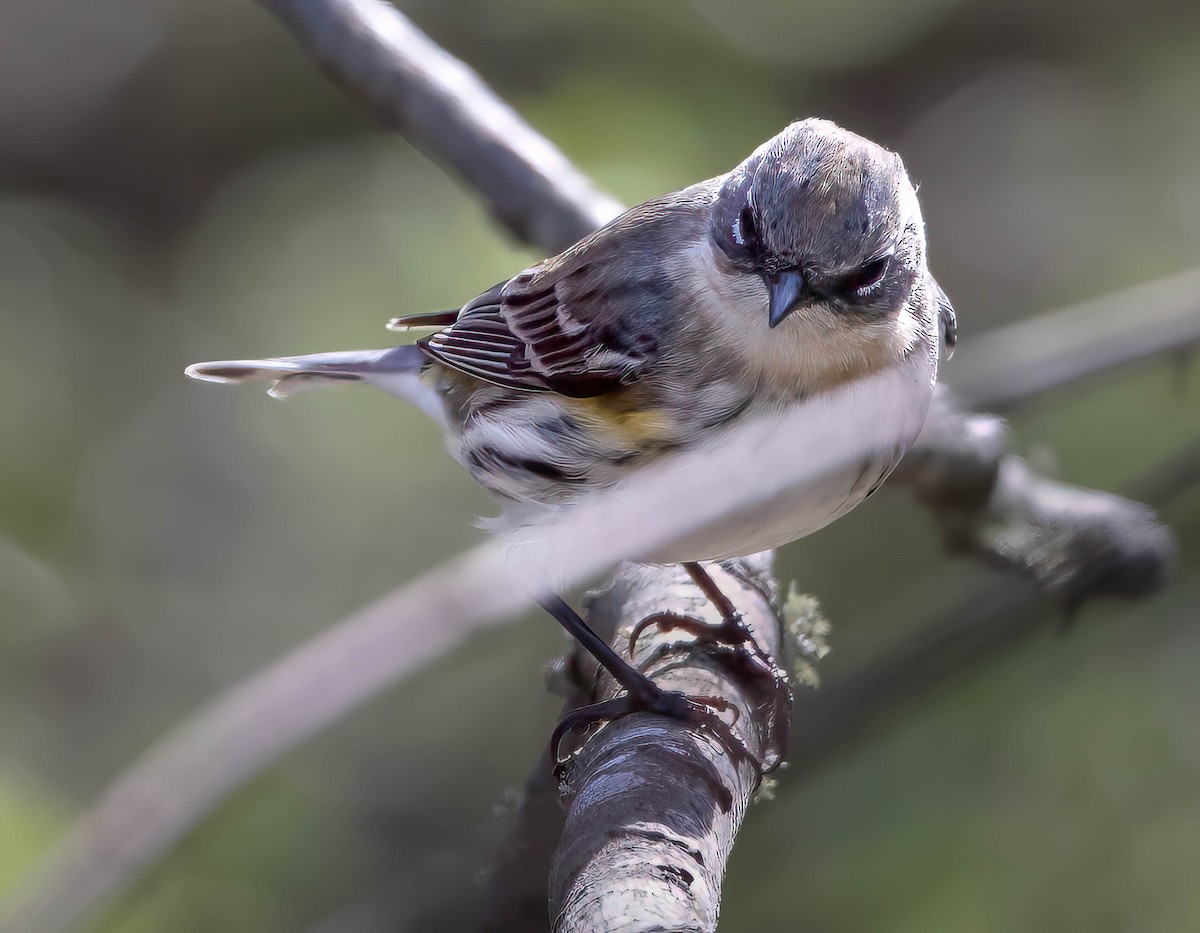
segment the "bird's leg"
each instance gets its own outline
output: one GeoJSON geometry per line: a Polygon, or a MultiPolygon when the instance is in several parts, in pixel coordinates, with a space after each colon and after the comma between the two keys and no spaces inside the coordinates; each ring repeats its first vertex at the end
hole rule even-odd
{"type": "Polygon", "coordinates": [[[559,746],[569,732],[585,730],[596,723],[610,721],[633,712],[651,712],[669,716],[701,726],[712,734],[735,760],[750,761],[761,773],[763,764],[752,755],[731,728],[716,712],[738,711],[722,698],[706,697],[692,699],[676,691],[665,691],[648,676],[630,665],[606,642],[592,631],[583,619],[561,598],[553,596],[539,600],[540,604],[602,665],[626,691],[624,695],[572,711],[560,721],[551,738],[551,751],[559,768],[568,760],[559,757],[559,746]]]}
{"type": "MultiPolygon", "coordinates": [[[[754,639],[753,634],[732,602],[721,590],[704,567],[696,562],[686,562],[682,565],[702,593],[720,613],[722,621],[716,625],[682,614],[666,612],[654,614],[640,621],[630,633],[629,648],[632,657],[638,639],[647,628],[656,627],[666,631],[681,629],[696,637],[696,648],[732,661],[745,673],[764,685],[773,708],[771,725],[786,723],[792,701],[790,686],[786,675],[768,654],[762,650],[754,639]]],[[[656,652],[651,659],[659,657],[661,653],[656,652]]]]}

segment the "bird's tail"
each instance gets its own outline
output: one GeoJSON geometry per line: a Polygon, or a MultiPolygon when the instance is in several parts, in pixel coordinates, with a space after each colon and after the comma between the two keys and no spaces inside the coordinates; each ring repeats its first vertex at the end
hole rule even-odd
{"type": "Polygon", "coordinates": [[[191,364],[184,373],[197,380],[218,383],[235,384],[256,382],[269,383],[268,392],[274,398],[287,398],[310,390],[358,382],[369,384],[415,405],[442,423],[445,418],[444,407],[435,390],[419,378],[428,360],[417,346],[407,345],[387,349],[336,352],[255,360],[216,361],[191,364]]]}

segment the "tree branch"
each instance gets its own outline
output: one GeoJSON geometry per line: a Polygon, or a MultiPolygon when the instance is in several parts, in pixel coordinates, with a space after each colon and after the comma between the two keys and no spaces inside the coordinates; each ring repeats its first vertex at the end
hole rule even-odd
{"type": "MultiPolygon", "coordinates": [[[[520,805],[507,836],[497,850],[487,886],[481,931],[485,933],[547,933],[547,889],[551,860],[561,835],[565,814],[548,747],[533,768],[524,787],[520,805]]],[[[585,704],[583,687],[577,683],[563,710],[564,715],[585,704]]],[[[568,663],[565,658],[556,662],[557,674],[562,674],[568,663]]]]}
{"type": "Polygon", "coordinates": [[[948,550],[1019,571],[1033,579],[1046,592],[1073,608],[1090,598],[1104,596],[1132,598],[1147,595],[1162,585],[1174,548],[1174,540],[1150,507],[1106,492],[1081,488],[1038,475],[1023,459],[1009,452],[1010,435],[996,416],[965,412],[947,392],[939,393],[917,444],[901,463],[896,478],[908,484],[939,525],[948,550]]]}
{"type": "MultiPolygon", "coordinates": [[[[710,735],[695,726],[666,717],[636,713],[609,724],[583,746],[569,771],[570,804],[550,873],[550,912],[553,930],[568,933],[602,930],[714,931],[726,861],[759,776],[749,761],[735,762],[710,735]]],[[[639,621],[664,610],[716,624],[721,620],[711,605],[678,566],[625,564],[610,585],[590,599],[589,622],[632,662],[646,664],[658,683],[692,696],[721,698],[733,708],[736,734],[759,760],[782,754],[781,733],[771,731],[762,713],[765,698],[727,665],[695,651],[695,638],[649,629],[639,641],[637,655],[629,656],[629,634],[639,621]]],[[[782,627],[775,602],[770,553],[709,568],[720,589],[740,608],[760,648],[772,656],[780,654],[782,627]]],[[[597,701],[618,696],[620,687],[604,675],[589,699],[597,701]]]]}
{"type": "Polygon", "coordinates": [[[378,0],[259,0],[289,27],[297,41],[325,70],[355,96],[367,102],[386,125],[402,133],[441,166],[451,168],[488,207],[495,219],[518,238],[551,252],[559,252],[614,217],[622,207],[575,168],[563,154],[493,93],[472,69],[440,48],[397,10],[378,0]]]}

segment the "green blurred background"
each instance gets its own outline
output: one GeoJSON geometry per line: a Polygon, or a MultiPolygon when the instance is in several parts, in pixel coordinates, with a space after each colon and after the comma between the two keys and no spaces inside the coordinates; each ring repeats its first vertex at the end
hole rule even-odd
{"type": "MultiPolygon", "coordinates": [[[[255,391],[215,391],[182,378],[193,360],[388,344],[381,324],[393,314],[457,304],[535,258],[496,229],[471,197],[324,79],[277,24],[248,0],[109,0],[108,4],[9,0],[0,7],[0,626],[0,891],[29,869],[112,775],[190,710],[352,609],[480,539],[469,519],[491,509],[419,415],[371,391],[322,393],[282,405],[255,391]]],[[[725,170],[795,116],[826,115],[901,152],[921,188],[934,270],[958,307],[962,339],[1012,319],[1189,267],[1200,250],[1200,10],[1192,3],[768,0],[420,0],[403,6],[420,26],[475,68],[600,184],[630,203],[725,170]]],[[[834,757],[784,773],[775,800],[752,809],[728,873],[722,928],[840,931],[1179,931],[1200,929],[1200,502],[1194,488],[1163,510],[1183,548],[1169,588],[1147,603],[1087,607],[1064,638],[1049,607],[1044,634],[905,706],[834,757]]],[[[541,665],[565,644],[549,619],[487,633],[324,734],[239,793],[94,925],[103,932],[456,930],[473,928],[492,851],[560,706],[542,687],[541,665]]],[[[943,557],[931,521],[901,493],[877,497],[838,525],[781,553],[780,574],[819,596],[834,626],[827,681],[990,582],[992,571],[943,557]]],[[[1184,362],[1172,359],[1126,370],[1012,413],[1018,444],[1072,482],[1118,489],[1200,434],[1200,388],[1184,362]]]]}

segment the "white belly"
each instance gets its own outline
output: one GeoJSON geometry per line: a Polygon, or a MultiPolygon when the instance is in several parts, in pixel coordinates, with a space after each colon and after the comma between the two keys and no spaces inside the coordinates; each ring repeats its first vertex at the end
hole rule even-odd
{"type": "Polygon", "coordinates": [[[695,531],[654,553],[653,562],[719,560],[743,556],[778,547],[811,534],[841,517],[861,503],[895,466],[904,451],[897,450],[894,454],[874,458],[853,469],[843,470],[798,487],[794,487],[751,509],[728,516],[695,531]]]}

